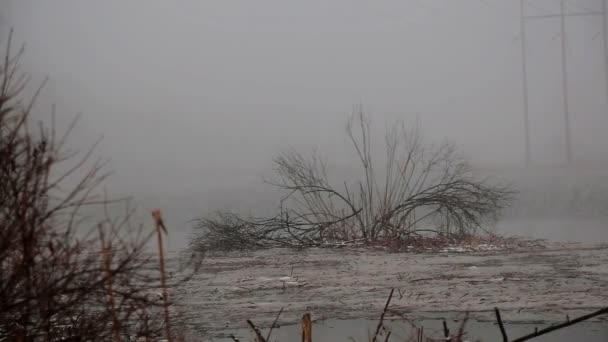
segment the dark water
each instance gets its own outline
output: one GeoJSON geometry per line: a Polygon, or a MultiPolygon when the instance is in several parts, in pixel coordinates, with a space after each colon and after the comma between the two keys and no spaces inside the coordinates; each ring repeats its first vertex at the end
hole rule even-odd
{"type": "MultiPolygon", "coordinates": [[[[358,319],[356,320],[328,320],[313,323],[313,342],[370,341],[375,331],[378,321],[358,319]]],[[[608,322],[604,321],[596,322],[583,322],[536,338],[531,341],[544,342],[552,341],[556,342],[585,341],[591,342],[608,341],[608,322]]],[[[503,341],[498,326],[493,322],[470,321],[465,326],[465,341],[503,341]]],[[[415,341],[416,331],[411,325],[402,321],[386,321],[386,325],[390,328],[391,334],[389,341],[415,341]]],[[[274,328],[269,341],[298,341],[302,330],[299,325],[290,325],[274,328]]],[[[513,339],[532,333],[535,327],[540,329],[547,327],[549,323],[538,324],[506,323],[505,326],[509,339],[513,339]]],[[[434,340],[441,340],[443,336],[442,320],[436,319],[413,322],[418,326],[424,326],[424,336],[434,340]]],[[[254,335],[248,330],[234,331],[234,335],[242,341],[254,341],[254,335]]],[[[448,320],[448,327],[455,334],[461,326],[461,322],[456,320],[448,320]]],[[[212,341],[233,341],[232,338],[217,338],[212,341]]],[[[263,329],[262,334],[266,337],[268,329],[263,329]]],[[[378,340],[384,341],[385,335],[378,340]]]]}

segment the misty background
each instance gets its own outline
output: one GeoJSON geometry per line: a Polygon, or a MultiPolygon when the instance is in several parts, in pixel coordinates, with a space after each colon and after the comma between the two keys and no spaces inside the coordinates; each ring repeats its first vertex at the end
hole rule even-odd
{"type": "MultiPolygon", "coordinates": [[[[419,121],[429,141],[448,139],[456,143],[475,166],[519,184],[520,190],[543,183],[541,202],[561,194],[571,195],[571,189],[553,192],[545,190],[567,183],[594,201],[601,219],[608,194],[607,170],[608,114],[604,46],[601,15],[567,18],[567,69],[574,167],[564,168],[564,138],[560,23],[558,19],[533,20],[526,24],[531,150],[534,170],[524,171],[524,143],[520,1],[495,0],[402,0],[354,1],[232,0],[134,1],[0,0],[0,35],[3,43],[11,27],[15,28],[15,42],[27,44],[23,65],[35,84],[48,76],[50,80],[36,107],[41,119],[47,120],[51,102],[57,105],[59,126],[66,127],[77,113],[83,113],[69,146],[85,148],[104,135],[96,154],[112,159],[107,168],[114,172],[106,186],[111,195],[132,195],[144,210],[162,207],[171,230],[169,247],[174,249],[186,247],[192,219],[218,209],[263,211],[275,206],[276,195],[262,180],[272,174],[272,157],[290,147],[306,151],[317,148],[342,171],[353,155],[346,142],[345,121],[355,106],[363,106],[380,132],[392,120],[419,121]]],[[[585,228],[589,240],[608,239],[608,228],[603,220],[558,217],[549,210],[542,221],[520,220],[522,210],[510,214],[509,229],[517,234],[530,233],[547,237],[545,226],[569,239],[585,228]]],[[[559,14],[559,0],[528,0],[525,4],[526,15],[559,14]]],[[[566,13],[602,10],[602,0],[567,0],[566,13]]]]}

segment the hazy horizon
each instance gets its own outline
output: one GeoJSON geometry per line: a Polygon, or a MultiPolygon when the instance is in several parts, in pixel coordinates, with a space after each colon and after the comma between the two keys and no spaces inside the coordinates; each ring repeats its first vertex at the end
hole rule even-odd
{"type": "MultiPolygon", "coordinates": [[[[159,1],[66,1],[3,0],[0,10],[0,42],[4,42],[12,26],[16,44],[27,44],[22,68],[32,76],[32,85],[48,76],[50,80],[35,111],[44,119],[52,103],[57,103],[59,124],[65,126],[77,113],[83,112],[70,146],[88,146],[103,134],[97,155],[111,159],[108,169],[114,172],[107,186],[113,193],[133,195],[143,207],[178,207],[189,213],[222,208],[238,201],[237,187],[248,187],[247,202],[253,206],[264,176],[272,172],[271,157],[291,146],[306,151],[316,148],[329,157],[346,154],[344,122],[355,106],[362,105],[379,130],[397,118],[409,123],[419,120],[429,141],[451,140],[478,165],[511,167],[523,165],[524,153],[520,17],[520,1],[488,0],[326,1],[182,1],[178,3],[159,1]]],[[[608,127],[606,78],[601,16],[587,16],[567,19],[567,51],[573,150],[575,161],[605,161],[608,138],[604,131],[608,127]]],[[[564,147],[559,19],[529,21],[527,25],[527,47],[532,159],[541,166],[563,163],[564,147]]],[[[549,0],[536,1],[525,6],[527,15],[556,14],[558,2],[549,0]]],[[[567,13],[601,9],[601,0],[567,0],[567,13]]],[[[178,229],[189,229],[188,218],[171,216],[178,229]]]]}

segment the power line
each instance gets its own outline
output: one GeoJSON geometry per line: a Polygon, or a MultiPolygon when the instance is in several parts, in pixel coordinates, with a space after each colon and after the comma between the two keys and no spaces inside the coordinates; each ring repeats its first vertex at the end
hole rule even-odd
{"type": "Polygon", "coordinates": [[[570,13],[566,13],[565,4],[565,0],[560,0],[560,14],[525,15],[525,5],[531,5],[532,7],[539,8],[530,1],[521,0],[521,7],[522,69],[523,97],[524,115],[525,157],[526,165],[531,164],[530,145],[529,118],[529,103],[528,99],[529,93],[528,86],[526,40],[526,22],[532,20],[539,20],[556,18],[560,18],[561,44],[561,61],[563,109],[564,113],[563,120],[564,120],[565,152],[566,161],[569,165],[573,161],[571,137],[568,79],[567,40],[567,19],[573,17],[585,17],[602,15],[603,21],[603,36],[605,71],[606,99],[608,99],[608,25],[606,16],[607,12],[607,0],[602,0],[602,11],[597,11],[589,10],[580,12],[570,13]]]}

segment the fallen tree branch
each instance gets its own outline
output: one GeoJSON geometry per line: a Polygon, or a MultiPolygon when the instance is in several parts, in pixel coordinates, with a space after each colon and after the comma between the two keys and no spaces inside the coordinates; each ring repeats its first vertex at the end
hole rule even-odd
{"type": "Polygon", "coordinates": [[[256,336],[256,342],[266,342],[266,340],[261,333],[259,329],[255,326],[251,320],[247,320],[248,325],[249,325],[255,334],[256,336]]]}
{"type": "Polygon", "coordinates": [[[547,328],[536,331],[531,334],[523,336],[511,341],[512,342],[521,342],[525,341],[530,340],[539,336],[547,334],[554,331],[559,330],[564,328],[601,315],[608,314],[608,307],[605,307],[596,311],[565,322],[557,325],[551,326],[547,328]]]}

